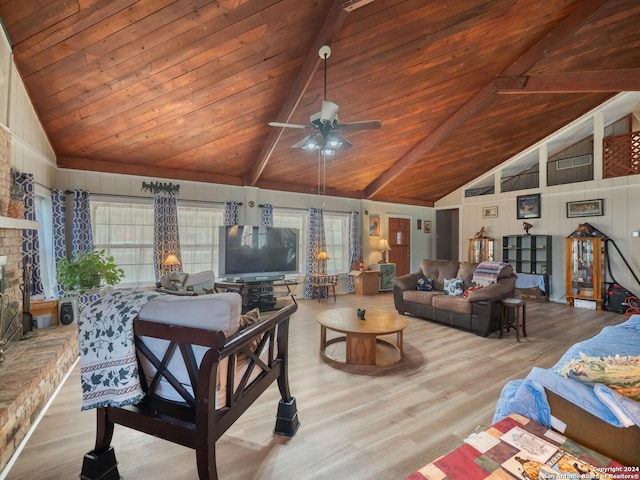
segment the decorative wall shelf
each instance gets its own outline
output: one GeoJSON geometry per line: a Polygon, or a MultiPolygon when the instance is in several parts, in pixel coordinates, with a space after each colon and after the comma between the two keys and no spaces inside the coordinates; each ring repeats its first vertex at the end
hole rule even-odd
{"type": "Polygon", "coordinates": [[[38,228],[38,222],[22,219],[17,219],[9,217],[0,216],[0,229],[34,229],[34,230],[38,228]]]}

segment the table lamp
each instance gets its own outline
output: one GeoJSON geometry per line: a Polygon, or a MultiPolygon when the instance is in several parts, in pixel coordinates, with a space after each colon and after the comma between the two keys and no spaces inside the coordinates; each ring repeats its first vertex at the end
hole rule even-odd
{"type": "Polygon", "coordinates": [[[173,266],[180,265],[180,262],[177,256],[173,254],[169,254],[165,259],[163,263],[164,266],[173,266]]]}
{"type": "Polygon", "coordinates": [[[316,258],[320,260],[327,260],[330,258],[327,253],[326,251],[320,251],[317,256],[316,258]]]}
{"type": "Polygon", "coordinates": [[[386,254],[387,250],[391,250],[391,249],[387,240],[388,239],[381,238],[379,241],[378,247],[381,251],[381,255],[382,257],[380,261],[377,263],[387,263],[386,254]]]}

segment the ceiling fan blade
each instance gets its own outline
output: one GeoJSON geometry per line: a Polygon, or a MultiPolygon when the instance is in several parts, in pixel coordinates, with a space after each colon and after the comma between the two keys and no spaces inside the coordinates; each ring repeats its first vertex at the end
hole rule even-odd
{"type": "Polygon", "coordinates": [[[320,120],[324,123],[332,123],[336,117],[339,109],[338,105],[334,103],[329,101],[323,100],[322,105],[321,116],[320,120]]]}
{"type": "Polygon", "coordinates": [[[342,136],[343,142],[340,148],[346,150],[352,148],[353,145],[346,139],[343,137],[342,136]]]}
{"type": "Polygon", "coordinates": [[[383,126],[380,120],[370,120],[370,121],[349,122],[349,123],[340,124],[336,127],[344,130],[364,130],[379,129],[383,126]]]}
{"type": "Polygon", "coordinates": [[[268,125],[274,127],[293,128],[304,129],[308,129],[312,128],[312,127],[305,125],[293,124],[277,122],[269,122],[268,125]]]}

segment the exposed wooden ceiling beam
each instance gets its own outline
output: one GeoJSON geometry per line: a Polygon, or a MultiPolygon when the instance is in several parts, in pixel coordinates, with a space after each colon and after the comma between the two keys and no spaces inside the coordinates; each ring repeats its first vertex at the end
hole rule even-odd
{"type": "Polygon", "coordinates": [[[581,72],[570,72],[524,76],[499,77],[493,82],[495,91],[500,94],[549,93],[611,92],[634,91],[640,91],[640,69],[622,69],[618,70],[612,70],[581,72]]]}
{"type": "MultiPolygon", "coordinates": [[[[497,95],[493,82],[491,82],[434,131],[413,148],[402,158],[383,174],[365,188],[365,196],[370,199],[396,178],[401,175],[404,170],[419,160],[423,155],[436,146],[451,134],[459,126],[484,105],[497,95]]],[[[589,0],[581,4],[552,30],[504,70],[500,76],[520,76],[545,57],[549,51],[558,45],[566,38],[571,35],[597,11],[607,4],[609,0],[589,0]]]]}
{"type": "MultiPolygon", "coordinates": [[[[343,8],[343,0],[335,0],[329,11],[317,36],[284,103],[276,121],[285,123],[289,122],[298,105],[306,91],[316,71],[322,60],[318,53],[321,46],[330,44],[343,26],[349,13],[343,8]]],[[[248,184],[252,186],[256,185],[266,166],[283,132],[283,128],[272,128],[263,147],[249,175],[248,184]]]]}

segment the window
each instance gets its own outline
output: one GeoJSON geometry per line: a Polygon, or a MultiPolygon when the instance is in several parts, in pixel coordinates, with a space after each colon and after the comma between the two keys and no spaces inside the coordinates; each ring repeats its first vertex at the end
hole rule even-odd
{"type": "Polygon", "coordinates": [[[218,278],[219,275],[219,227],[224,224],[224,216],[222,207],[185,206],[178,204],[178,223],[183,271],[194,273],[212,269],[218,278]]]}
{"type": "MultiPolygon", "coordinates": [[[[324,217],[325,236],[327,251],[329,258],[327,265],[327,273],[345,273],[350,270],[349,259],[349,214],[343,213],[328,213],[324,212],[324,217]]],[[[308,212],[280,209],[274,211],[274,227],[295,228],[300,231],[298,249],[300,258],[298,265],[299,271],[303,274],[306,270],[306,256],[308,229],[308,212]]]]}
{"type": "Polygon", "coordinates": [[[335,213],[329,214],[325,213],[324,218],[325,236],[327,251],[329,258],[327,266],[327,272],[332,274],[345,273],[350,271],[349,256],[349,214],[339,214],[335,213]]]}
{"type": "MultiPolygon", "coordinates": [[[[91,201],[92,217],[94,236],[94,248],[105,250],[126,273],[122,284],[136,285],[153,284],[155,280],[153,245],[153,233],[154,211],[153,205],[144,201],[134,203],[134,199],[129,199],[129,203],[110,201],[91,201]]],[[[212,269],[217,276],[218,270],[218,227],[223,224],[223,207],[202,207],[178,203],[178,221],[183,271],[193,273],[212,269]]]]}
{"type": "Polygon", "coordinates": [[[298,271],[303,273],[306,269],[306,258],[307,230],[306,225],[308,214],[304,212],[282,209],[274,210],[273,217],[274,227],[285,228],[293,228],[297,229],[299,233],[298,242],[298,271]]]}
{"type": "Polygon", "coordinates": [[[132,285],[153,284],[155,280],[153,257],[153,222],[154,218],[153,205],[138,203],[126,203],[97,201],[91,200],[91,211],[93,230],[94,247],[100,250],[104,249],[108,257],[113,255],[115,263],[124,270],[125,276],[121,283],[132,285]]]}
{"type": "MultiPolygon", "coordinates": [[[[153,223],[154,217],[153,206],[148,199],[119,201],[112,200],[108,201],[91,199],[91,210],[95,248],[105,250],[126,273],[122,283],[126,285],[144,285],[153,284],[155,280],[153,249],[153,223]]],[[[224,224],[223,206],[202,206],[202,204],[184,203],[178,202],[178,220],[183,271],[192,273],[211,269],[219,277],[219,227],[224,224]]],[[[349,215],[345,213],[325,213],[324,218],[327,252],[330,258],[328,262],[328,273],[344,273],[350,271],[348,246],[349,224],[349,215]]],[[[299,230],[298,249],[298,272],[304,272],[306,265],[307,225],[308,215],[307,211],[279,209],[274,214],[274,227],[293,228],[299,230]]]]}
{"type": "Polygon", "coordinates": [[[53,251],[52,205],[50,196],[42,195],[37,192],[35,197],[36,215],[36,219],[38,223],[38,236],[40,268],[40,273],[44,295],[48,298],[52,298],[56,296],[55,261],[53,251]]]}

